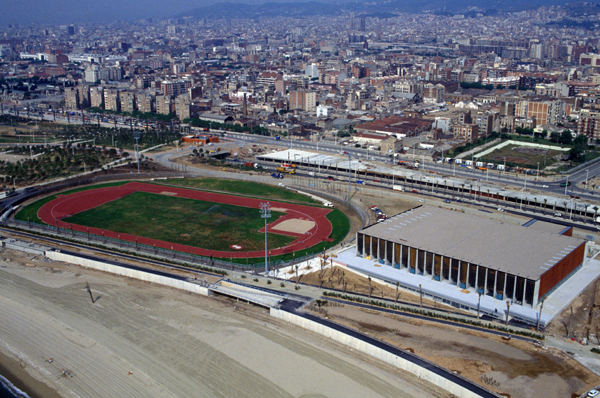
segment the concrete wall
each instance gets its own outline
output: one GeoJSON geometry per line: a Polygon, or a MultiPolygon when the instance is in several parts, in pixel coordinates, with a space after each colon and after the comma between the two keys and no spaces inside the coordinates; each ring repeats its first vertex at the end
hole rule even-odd
{"type": "Polygon", "coordinates": [[[8,242],[3,242],[3,247],[10,249],[27,253],[35,255],[42,255],[44,254],[44,250],[39,248],[39,245],[36,249],[36,247],[30,247],[24,242],[19,242],[22,244],[15,244],[8,242]]]}
{"type": "Polygon", "coordinates": [[[114,274],[128,277],[148,282],[162,285],[206,296],[212,294],[208,288],[189,282],[132,269],[102,262],[83,258],[76,256],[54,251],[46,251],[45,256],[54,261],[61,261],[114,274]]]}
{"type": "Polygon", "coordinates": [[[429,370],[396,355],[351,336],[292,313],[274,308],[270,308],[270,315],[281,320],[294,324],[331,339],[387,363],[409,372],[415,375],[419,378],[427,381],[451,393],[460,398],[475,398],[481,396],[429,370]]]}

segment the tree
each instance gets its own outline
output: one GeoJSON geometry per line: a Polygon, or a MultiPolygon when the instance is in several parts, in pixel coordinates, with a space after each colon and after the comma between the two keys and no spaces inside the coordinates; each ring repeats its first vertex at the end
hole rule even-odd
{"type": "Polygon", "coordinates": [[[560,143],[563,144],[567,145],[571,144],[573,140],[571,131],[567,129],[564,129],[560,136],[560,143]]]}
{"type": "Polygon", "coordinates": [[[557,132],[552,132],[550,135],[550,141],[552,142],[559,143],[560,141],[561,134],[557,132]]]}
{"type": "Polygon", "coordinates": [[[571,149],[569,153],[569,159],[576,162],[585,162],[586,158],[586,152],[588,145],[587,140],[587,136],[582,134],[583,135],[578,135],[575,139],[573,143],[573,147],[571,149]]]}

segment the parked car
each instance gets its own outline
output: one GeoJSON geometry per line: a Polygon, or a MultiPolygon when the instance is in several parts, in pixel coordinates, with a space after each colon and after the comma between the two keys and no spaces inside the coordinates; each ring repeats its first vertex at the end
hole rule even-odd
{"type": "Polygon", "coordinates": [[[554,215],[556,217],[562,217],[562,214],[559,212],[555,212],[554,215]]]}
{"type": "Polygon", "coordinates": [[[419,202],[424,203],[425,203],[425,200],[423,199],[419,199],[419,202]]]}
{"type": "Polygon", "coordinates": [[[448,199],[446,199],[445,198],[444,203],[450,203],[452,202],[448,199]]]}

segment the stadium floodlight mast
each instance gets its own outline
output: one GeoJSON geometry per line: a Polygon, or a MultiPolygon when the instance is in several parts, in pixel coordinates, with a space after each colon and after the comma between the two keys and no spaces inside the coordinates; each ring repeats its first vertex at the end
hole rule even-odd
{"type": "Polygon", "coordinates": [[[268,277],[268,265],[267,232],[267,219],[271,217],[271,209],[270,204],[269,202],[263,203],[265,202],[261,202],[259,207],[260,207],[261,218],[265,218],[265,276],[268,277]]]}
{"type": "Polygon", "coordinates": [[[350,166],[351,162],[351,155],[349,152],[345,151],[343,151],[343,154],[346,154],[348,157],[348,170],[349,174],[348,179],[348,203],[350,206],[351,198],[351,171],[352,171],[350,166]]]}
{"type": "Polygon", "coordinates": [[[136,130],[134,134],[134,138],[136,141],[136,157],[138,169],[138,175],[140,172],[140,167],[139,154],[138,150],[139,150],[138,140],[139,142],[140,135],[139,131],[136,130]]]}

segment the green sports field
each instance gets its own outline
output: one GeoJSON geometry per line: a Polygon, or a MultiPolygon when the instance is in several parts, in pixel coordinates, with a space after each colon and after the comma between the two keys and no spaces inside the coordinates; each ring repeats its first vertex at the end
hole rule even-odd
{"type": "MultiPolygon", "coordinates": [[[[230,251],[230,245],[241,245],[244,251],[264,250],[264,233],[258,232],[265,224],[257,209],[155,194],[143,192],[136,192],[125,197],[64,219],[65,222],[109,230],[207,249],[230,251]]],[[[268,238],[269,249],[273,249],[284,246],[294,241],[295,237],[269,233],[268,238]]],[[[284,214],[272,212],[271,223],[284,214]]]]}

